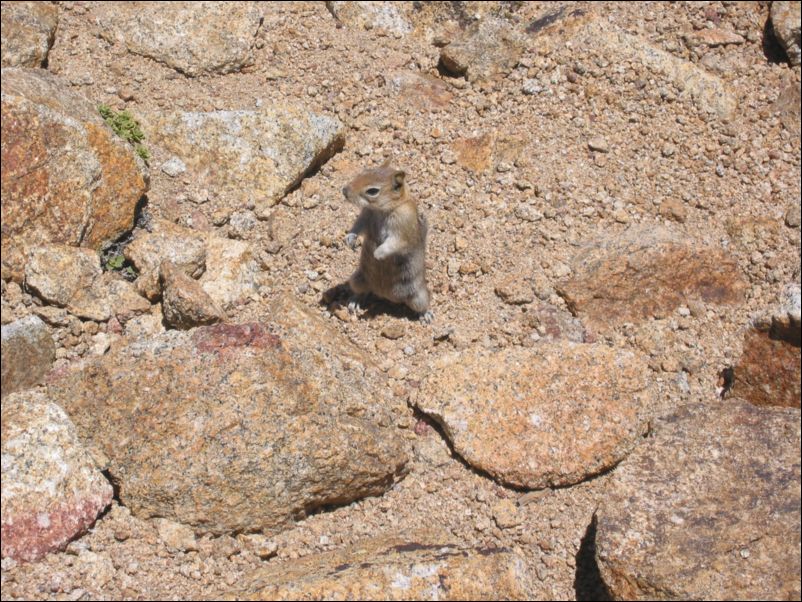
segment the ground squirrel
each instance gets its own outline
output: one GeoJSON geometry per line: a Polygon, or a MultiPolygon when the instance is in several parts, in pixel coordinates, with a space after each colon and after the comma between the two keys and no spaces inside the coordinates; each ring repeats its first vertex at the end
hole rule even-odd
{"type": "Polygon", "coordinates": [[[347,201],[361,208],[361,213],[346,236],[346,243],[351,249],[355,249],[357,238],[361,233],[364,237],[359,266],[348,282],[354,294],[348,308],[353,312],[359,310],[359,298],[369,292],[395,303],[403,303],[419,314],[421,320],[428,323],[434,318],[429,308],[430,296],[425,277],[425,252],[427,225],[425,217],[418,212],[417,204],[408,196],[404,171],[391,168],[388,162],[380,167],[364,171],[342,189],[347,201]]]}

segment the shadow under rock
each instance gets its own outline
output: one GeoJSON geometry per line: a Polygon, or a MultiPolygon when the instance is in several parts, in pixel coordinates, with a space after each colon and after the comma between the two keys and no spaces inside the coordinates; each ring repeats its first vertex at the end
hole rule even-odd
{"type": "Polygon", "coordinates": [[[777,39],[774,34],[771,18],[767,17],[764,25],[761,45],[763,53],[768,62],[772,64],[776,64],[787,63],[789,60],[783,48],[777,39]]]}
{"type": "Polygon", "coordinates": [[[602,579],[595,557],[597,520],[595,514],[585,533],[576,556],[576,568],[574,585],[577,600],[598,601],[606,601],[613,600],[602,579]]]}

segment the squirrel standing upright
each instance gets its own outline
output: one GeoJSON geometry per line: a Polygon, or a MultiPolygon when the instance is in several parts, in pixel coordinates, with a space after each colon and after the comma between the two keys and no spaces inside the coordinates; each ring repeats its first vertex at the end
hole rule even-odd
{"type": "Polygon", "coordinates": [[[416,202],[409,197],[405,181],[406,172],[390,167],[388,162],[380,167],[364,171],[342,189],[347,200],[361,208],[361,213],[347,235],[346,244],[353,250],[360,233],[364,239],[358,268],[348,281],[354,294],[348,309],[353,312],[359,310],[359,297],[370,292],[391,302],[405,304],[419,315],[422,322],[431,323],[433,315],[429,308],[430,296],[425,277],[425,249],[428,226],[425,217],[419,213],[416,202]]]}

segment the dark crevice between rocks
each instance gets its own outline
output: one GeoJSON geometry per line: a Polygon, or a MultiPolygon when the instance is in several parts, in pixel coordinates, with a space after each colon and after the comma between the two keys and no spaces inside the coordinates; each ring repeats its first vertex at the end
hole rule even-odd
{"type": "Polygon", "coordinates": [[[467,71],[459,72],[455,72],[447,68],[443,61],[441,57],[438,62],[437,67],[438,73],[441,78],[461,78],[466,79],[466,75],[467,71]]]}
{"type": "Polygon", "coordinates": [[[354,503],[370,497],[381,497],[390,490],[393,486],[404,478],[409,472],[409,468],[408,463],[399,468],[393,473],[377,479],[369,483],[363,485],[363,488],[368,489],[379,487],[381,491],[377,493],[371,493],[357,497],[348,497],[344,496],[307,504],[303,509],[295,513],[292,517],[294,521],[300,521],[317,514],[326,513],[349,506],[354,503]]]}
{"type": "Polygon", "coordinates": [[[443,425],[433,417],[413,406],[413,415],[416,420],[425,422],[429,426],[442,438],[448,447],[452,457],[458,461],[468,470],[481,477],[492,481],[505,489],[523,494],[533,490],[529,488],[516,486],[501,481],[487,472],[470,464],[455,450],[451,441],[445,432],[443,425]]]}
{"type": "Polygon", "coordinates": [[[768,16],[764,24],[761,47],[764,55],[768,62],[772,64],[780,64],[789,62],[788,58],[783,48],[774,34],[772,21],[768,16]]]}
{"type": "Polygon", "coordinates": [[[150,215],[147,209],[148,198],[144,194],[136,204],[134,211],[133,227],[126,231],[115,240],[104,246],[100,253],[101,263],[103,271],[115,271],[128,281],[133,281],[137,278],[138,273],[131,262],[126,259],[123,254],[124,249],[133,241],[133,230],[149,227],[150,215]]]}
{"type": "MultiPolygon", "coordinates": [[[[117,505],[124,506],[121,500],[120,495],[120,484],[119,480],[112,475],[109,469],[100,470],[103,475],[111,485],[113,490],[113,501],[117,502],[117,505]]],[[[112,505],[109,505],[101,514],[99,518],[104,517],[109,511],[112,505]]]]}
{"type": "Polygon", "coordinates": [[[597,520],[595,513],[581,541],[579,549],[575,557],[576,565],[574,585],[576,600],[599,601],[608,601],[613,599],[603,580],[596,559],[596,540],[597,520]]]}
{"type": "Polygon", "coordinates": [[[718,382],[719,398],[723,398],[728,394],[734,383],[735,377],[734,367],[727,367],[720,372],[718,382]]]}
{"type": "Polygon", "coordinates": [[[565,6],[559,9],[537,18],[526,27],[526,33],[531,34],[536,34],[555,22],[562,17],[565,11],[565,6]]]}

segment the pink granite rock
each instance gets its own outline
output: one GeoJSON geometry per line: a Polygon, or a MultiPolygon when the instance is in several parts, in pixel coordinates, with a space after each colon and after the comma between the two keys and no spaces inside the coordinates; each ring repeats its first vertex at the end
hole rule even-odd
{"type": "Polygon", "coordinates": [[[87,530],[112,499],[112,487],[99,471],[79,440],[74,426],[62,409],[49,401],[41,391],[12,393],[2,401],[2,556],[27,561],[35,561],[52,551],[63,549],[67,543],[87,530]]]}

